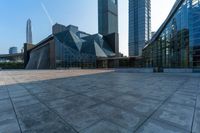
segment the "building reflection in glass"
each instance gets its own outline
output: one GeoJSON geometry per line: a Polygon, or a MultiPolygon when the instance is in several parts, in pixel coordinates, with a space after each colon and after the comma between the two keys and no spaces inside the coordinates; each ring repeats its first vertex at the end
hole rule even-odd
{"type": "Polygon", "coordinates": [[[147,44],[143,50],[144,64],[146,67],[150,67],[173,68],[200,68],[200,0],[180,0],[175,3],[175,4],[167,19],[166,20],[149,43],[147,44]]]}

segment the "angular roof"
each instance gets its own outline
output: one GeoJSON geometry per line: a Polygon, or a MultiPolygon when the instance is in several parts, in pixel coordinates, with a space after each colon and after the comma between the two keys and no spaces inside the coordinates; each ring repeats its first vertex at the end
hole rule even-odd
{"type": "Polygon", "coordinates": [[[144,48],[145,48],[150,44],[154,42],[159,36],[167,25],[168,23],[179,8],[185,0],[176,0],[176,1],[167,18],[166,19],[157,31],[152,38],[144,48]]]}

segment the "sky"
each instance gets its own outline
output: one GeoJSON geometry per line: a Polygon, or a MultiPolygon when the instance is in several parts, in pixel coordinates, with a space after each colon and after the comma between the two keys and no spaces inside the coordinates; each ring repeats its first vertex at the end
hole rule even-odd
{"type": "MultiPolygon", "coordinates": [[[[97,0],[1,0],[0,3],[0,54],[7,54],[9,47],[16,46],[20,52],[26,39],[26,22],[29,17],[32,21],[33,43],[35,44],[51,34],[51,29],[53,24],[58,23],[66,25],[66,26],[70,24],[78,26],[80,30],[92,34],[98,33],[98,23],[97,0]]],[[[128,55],[128,0],[119,0],[119,24],[120,46],[120,52],[124,54],[124,55],[128,55]]],[[[164,21],[171,9],[175,1],[176,0],[151,0],[152,6],[152,31],[156,31],[164,21]]]]}

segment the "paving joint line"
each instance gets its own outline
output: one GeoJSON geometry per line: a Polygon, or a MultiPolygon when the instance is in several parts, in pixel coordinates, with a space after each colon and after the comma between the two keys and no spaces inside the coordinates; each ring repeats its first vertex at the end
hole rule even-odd
{"type": "Polygon", "coordinates": [[[191,132],[189,133],[193,133],[193,128],[196,114],[197,106],[198,95],[197,94],[195,102],[195,106],[193,114],[193,118],[191,128],[191,132]]]}
{"type": "MultiPolygon", "coordinates": [[[[78,131],[71,125],[66,121],[55,111],[48,106],[36,96],[29,91],[23,84],[18,84],[21,86],[26,89],[27,92],[34,97],[41,103],[47,107],[50,111],[54,113],[62,120],[64,125],[69,127],[73,129],[73,131],[77,132],[78,133],[78,131]]],[[[14,78],[13,76],[12,79],[17,82],[14,78]]],[[[18,119],[17,118],[17,120],[18,120],[18,119]]],[[[22,133],[22,132],[21,131],[21,133],[22,133]]]]}
{"type": "Polygon", "coordinates": [[[58,112],[53,109],[52,109],[45,103],[41,100],[34,94],[33,94],[28,90],[27,89],[24,85],[23,87],[29,92],[29,94],[36,98],[39,102],[46,106],[49,110],[57,115],[63,122],[63,125],[64,123],[66,127],[67,126],[71,128],[76,132],[78,133],[78,131],[70,124],[58,114],[58,112]]]}
{"type": "MultiPolygon", "coordinates": [[[[13,110],[15,114],[15,115],[18,125],[19,128],[21,133],[22,133],[22,129],[20,124],[19,121],[17,114],[15,109],[14,104],[10,95],[10,93],[7,87],[5,85],[8,95],[9,95],[9,99],[12,105],[13,110]]],[[[5,82],[5,81],[4,80],[4,82],[5,82]]]]}
{"type": "Polygon", "coordinates": [[[173,95],[174,94],[179,90],[180,90],[181,86],[182,86],[186,83],[187,79],[185,79],[180,86],[179,85],[177,89],[174,89],[176,90],[172,92],[162,103],[158,106],[156,110],[154,110],[154,112],[150,115],[148,116],[146,120],[139,125],[133,132],[137,132],[150,118],[164,105],[173,95]]]}

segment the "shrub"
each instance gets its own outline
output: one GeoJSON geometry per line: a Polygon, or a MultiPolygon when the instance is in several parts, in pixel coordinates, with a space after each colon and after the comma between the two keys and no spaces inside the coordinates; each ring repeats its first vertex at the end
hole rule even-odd
{"type": "Polygon", "coordinates": [[[24,69],[24,63],[22,62],[3,62],[1,63],[0,61],[0,68],[3,69],[24,69]]]}

